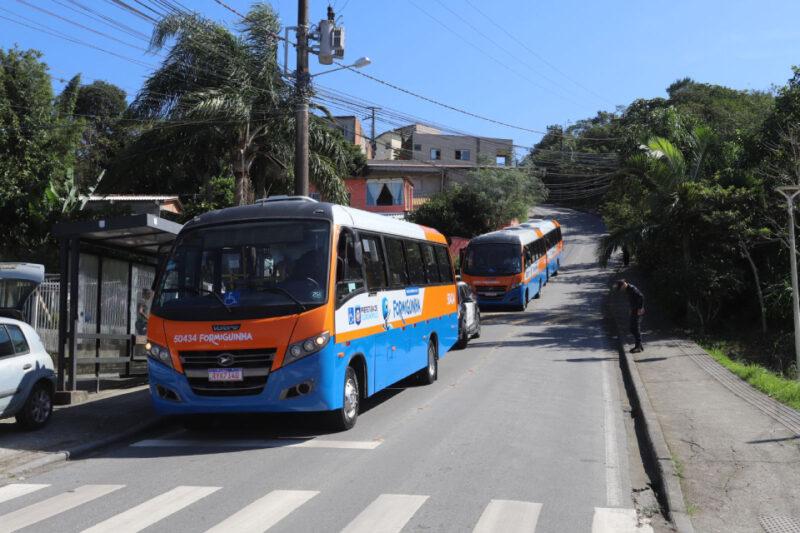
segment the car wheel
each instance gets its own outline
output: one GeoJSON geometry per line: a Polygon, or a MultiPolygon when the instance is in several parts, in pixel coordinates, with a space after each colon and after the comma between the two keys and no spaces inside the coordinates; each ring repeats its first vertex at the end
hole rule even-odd
{"type": "Polygon", "coordinates": [[[21,411],[16,417],[17,422],[26,429],[33,430],[39,429],[45,426],[49,421],[51,417],[53,408],[53,395],[50,389],[41,383],[34,386],[29,395],[21,411]]]}
{"type": "Polygon", "coordinates": [[[459,319],[458,330],[458,337],[457,341],[454,346],[454,348],[459,349],[465,348],[468,342],[469,337],[466,331],[466,326],[464,318],[464,313],[459,319]]]}
{"type": "Polygon", "coordinates": [[[481,332],[481,321],[480,314],[476,309],[476,326],[474,336],[474,338],[480,338],[481,332]]]}
{"type": "Polygon", "coordinates": [[[432,339],[428,345],[427,356],[428,354],[427,365],[418,374],[420,381],[424,384],[429,385],[434,383],[438,378],[438,358],[435,343],[432,339]]]}
{"type": "Polygon", "coordinates": [[[329,427],[336,431],[345,431],[350,429],[355,426],[358,417],[360,405],[360,393],[358,377],[353,367],[348,366],[345,372],[344,380],[343,399],[343,404],[341,408],[334,410],[329,413],[329,427]]]}

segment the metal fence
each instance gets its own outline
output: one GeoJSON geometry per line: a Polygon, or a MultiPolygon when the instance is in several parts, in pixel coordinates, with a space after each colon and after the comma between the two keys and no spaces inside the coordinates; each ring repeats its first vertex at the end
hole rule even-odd
{"type": "Polygon", "coordinates": [[[23,312],[25,319],[39,334],[46,350],[53,356],[57,355],[58,347],[59,297],[60,291],[59,275],[46,275],[45,280],[30,296],[23,307],[23,312]]]}

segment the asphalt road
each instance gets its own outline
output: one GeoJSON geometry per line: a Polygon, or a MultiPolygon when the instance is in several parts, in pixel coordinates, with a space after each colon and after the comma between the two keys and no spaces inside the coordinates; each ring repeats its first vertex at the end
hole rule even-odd
{"type": "Polygon", "coordinates": [[[601,228],[596,218],[567,210],[539,209],[537,214],[555,214],[563,224],[566,243],[562,269],[524,313],[484,313],[483,335],[464,350],[450,352],[439,364],[440,381],[430,386],[402,385],[383,392],[368,403],[353,431],[328,435],[316,433],[313,423],[293,417],[249,417],[232,420],[211,432],[194,433],[175,428],[0,488],[0,531],[80,531],[94,526],[93,531],[204,531],[219,525],[218,531],[263,531],[290,532],[307,531],[534,531],[539,532],[638,531],[631,498],[627,442],[615,354],[604,333],[600,306],[606,275],[594,267],[594,246],[601,228]]]}

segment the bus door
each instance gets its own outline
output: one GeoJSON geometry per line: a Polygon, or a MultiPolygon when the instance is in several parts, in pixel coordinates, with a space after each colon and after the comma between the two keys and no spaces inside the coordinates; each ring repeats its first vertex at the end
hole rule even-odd
{"type": "Polygon", "coordinates": [[[361,320],[368,321],[374,333],[369,337],[368,346],[369,353],[364,355],[367,359],[369,372],[368,379],[372,382],[370,390],[375,391],[389,385],[387,373],[388,364],[387,360],[390,347],[390,334],[387,327],[389,318],[388,311],[390,303],[388,291],[389,286],[382,239],[377,235],[360,233],[365,276],[368,294],[368,301],[366,309],[362,309],[361,320]]]}
{"type": "Polygon", "coordinates": [[[376,380],[380,380],[383,387],[391,384],[398,380],[401,373],[398,369],[402,367],[405,348],[405,341],[406,330],[404,317],[395,313],[395,300],[402,299],[409,284],[403,241],[395,238],[384,238],[388,263],[389,281],[390,290],[382,300],[382,311],[384,319],[386,332],[386,347],[383,358],[376,359],[376,380]]]}

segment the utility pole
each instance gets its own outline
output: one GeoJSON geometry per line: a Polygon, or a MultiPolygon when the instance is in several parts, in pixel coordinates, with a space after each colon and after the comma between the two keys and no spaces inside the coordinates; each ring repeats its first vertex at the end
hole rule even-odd
{"type": "Polygon", "coordinates": [[[372,158],[375,159],[376,149],[376,132],[375,125],[376,115],[376,111],[382,109],[378,107],[371,106],[367,108],[371,111],[371,146],[372,158]]]}
{"type": "Polygon", "coordinates": [[[296,71],[295,75],[296,89],[295,126],[296,130],[294,171],[295,175],[295,195],[308,196],[309,192],[309,125],[308,104],[310,80],[308,60],[308,8],[309,0],[298,0],[298,22],[296,32],[297,41],[296,48],[296,71]]]}
{"type": "Polygon", "coordinates": [[[794,210],[794,201],[800,192],[800,186],[785,186],[775,189],[786,198],[787,202],[788,219],[790,240],[790,249],[789,253],[790,257],[791,275],[793,298],[794,336],[795,342],[796,364],[796,369],[797,379],[800,379],[800,295],[798,292],[798,279],[796,251],[794,210]]]}

